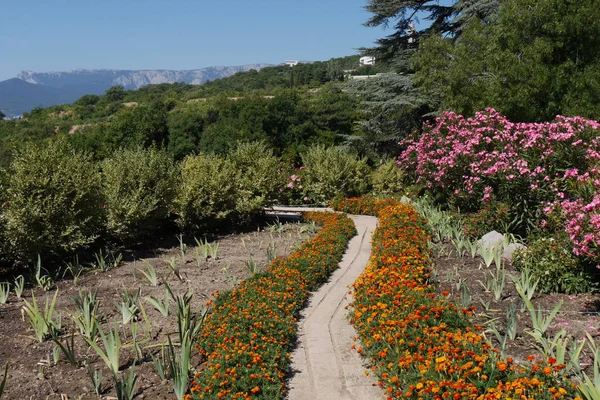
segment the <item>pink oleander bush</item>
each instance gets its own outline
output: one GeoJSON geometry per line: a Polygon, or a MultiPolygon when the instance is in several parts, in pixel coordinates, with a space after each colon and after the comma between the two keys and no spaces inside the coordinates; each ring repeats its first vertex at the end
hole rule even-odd
{"type": "Polygon", "coordinates": [[[465,211],[476,212],[493,200],[510,204],[516,232],[529,234],[545,230],[559,229],[568,232],[574,254],[596,264],[600,263],[600,136],[600,123],[582,118],[557,116],[556,121],[540,123],[513,123],[491,108],[470,118],[450,112],[445,113],[433,122],[425,124],[422,134],[401,143],[405,147],[397,162],[405,175],[423,185],[437,199],[465,211]]]}

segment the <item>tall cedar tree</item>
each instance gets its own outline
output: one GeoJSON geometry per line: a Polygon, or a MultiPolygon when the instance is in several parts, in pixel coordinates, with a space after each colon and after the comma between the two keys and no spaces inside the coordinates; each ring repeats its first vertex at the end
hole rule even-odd
{"type": "MultiPolygon", "coordinates": [[[[434,31],[444,34],[453,32],[453,20],[457,12],[453,5],[448,6],[440,5],[438,0],[369,0],[369,4],[364,8],[374,15],[364,24],[369,27],[388,27],[393,24],[394,33],[376,41],[377,46],[369,49],[362,49],[367,53],[373,55],[382,60],[406,60],[408,55],[416,50],[419,38],[434,31]],[[414,32],[410,27],[418,22],[420,17],[430,22],[430,27],[414,32]]],[[[402,63],[400,68],[405,68],[408,64],[402,63]]]]}
{"type": "Polygon", "coordinates": [[[374,154],[388,156],[398,151],[398,141],[421,126],[423,120],[432,116],[441,105],[441,93],[434,91],[421,91],[414,81],[411,60],[419,47],[420,42],[430,36],[441,35],[451,42],[458,40],[465,26],[473,19],[494,20],[499,8],[500,0],[459,0],[453,3],[440,4],[437,0],[370,0],[365,9],[374,15],[364,24],[371,27],[383,26],[388,27],[393,24],[394,32],[387,36],[376,41],[377,47],[362,49],[365,54],[374,55],[379,62],[384,61],[393,64],[399,74],[386,74],[375,80],[363,81],[351,81],[349,85],[350,92],[361,97],[365,119],[362,125],[362,136],[348,138],[353,147],[360,149],[363,154],[374,154]],[[427,27],[419,30],[413,28],[422,20],[426,22],[427,27]]]}

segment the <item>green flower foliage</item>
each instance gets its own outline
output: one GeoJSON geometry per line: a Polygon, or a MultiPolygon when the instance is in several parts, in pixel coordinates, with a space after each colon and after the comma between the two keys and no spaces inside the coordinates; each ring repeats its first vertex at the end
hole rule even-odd
{"type": "Polygon", "coordinates": [[[132,242],[143,238],[155,232],[163,226],[169,218],[177,185],[176,168],[171,158],[164,152],[152,148],[148,150],[140,148],[133,150],[121,150],[102,162],[103,190],[106,201],[107,215],[107,226],[110,234],[124,242],[132,242]]]}
{"type": "Polygon", "coordinates": [[[255,142],[251,143],[240,143],[236,149],[230,154],[230,159],[239,175],[237,181],[237,194],[235,210],[241,219],[246,221],[259,212],[266,206],[274,204],[277,200],[280,188],[284,186],[286,178],[281,170],[280,162],[271,149],[263,142],[255,142]]]}
{"type": "Polygon", "coordinates": [[[373,192],[375,195],[390,196],[402,194],[405,190],[403,183],[403,174],[396,164],[396,160],[391,160],[382,164],[371,174],[371,178],[373,187],[373,192]]]}
{"type": "Polygon", "coordinates": [[[527,249],[517,251],[513,257],[513,266],[519,270],[529,269],[532,273],[534,279],[539,279],[538,289],[543,292],[550,293],[565,293],[569,294],[590,292],[595,284],[582,262],[573,254],[568,237],[563,232],[550,237],[540,237],[529,243],[527,249]]]}
{"type": "Polygon", "coordinates": [[[2,263],[8,258],[9,250],[9,244],[5,236],[5,224],[4,220],[3,213],[4,204],[7,204],[4,199],[4,189],[2,186],[2,172],[0,169],[0,197],[0,214],[0,263],[2,263]]]}
{"type": "Polygon", "coordinates": [[[181,181],[175,201],[175,211],[178,216],[177,222],[180,227],[196,229],[208,226],[213,226],[230,218],[234,212],[236,204],[237,185],[238,173],[232,161],[220,157],[207,155],[200,155],[196,156],[188,156],[181,164],[181,181]]]}
{"type": "Polygon", "coordinates": [[[99,171],[88,154],[73,151],[63,140],[39,145],[25,145],[16,155],[4,180],[5,189],[2,216],[5,228],[5,236],[12,253],[22,261],[31,261],[40,254],[44,257],[66,254],[88,246],[94,242],[102,229],[104,216],[99,171]]]}
{"type": "Polygon", "coordinates": [[[302,154],[303,163],[306,168],[303,173],[303,180],[310,198],[321,204],[326,204],[336,196],[351,197],[366,193],[369,188],[369,177],[370,169],[364,159],[360,159],[355,155],[347,153],[343,149],[334,147],[328,148],[321,146],[314,146],[302,154]]]}
{"type": "Polygon", "coordinates": [[[467,214],[464,223],[463,231],[470,239],[479,239],[480,237],[493,230],[503,233],[514,233],[517,226],[513,223],[514,222],[517,211],[511,208],[509,204],[501,202],[493,201],[485,204],[482,209],[474,213],[467,214]]]}

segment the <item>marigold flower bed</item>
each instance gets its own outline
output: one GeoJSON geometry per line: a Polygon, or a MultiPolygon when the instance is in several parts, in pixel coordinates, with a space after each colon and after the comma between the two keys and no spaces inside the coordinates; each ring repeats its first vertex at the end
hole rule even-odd
{"type": "Polygon", "coordinates": [[[514,364],[511,359],[502,360],[496,351],[485,343],[479,327],[470,325],[469,319],[473,310],[458,308],[446,299],[447,293],[436,294],[436,288],[428,283],[430,272],[429,252],[427,244],[426,222],[410,205],[370,199],[350,199],[336,202],[335,208],[350,212],[378,211],[379,225],[373,237],[373,256],[366,270],[355,282],[352,322],[357,330],[362,344],[357,350],[371,357],[373,368],[390,399],[570,399],[577,398],[575,387],[562,375],[563,365],[556,365],[552,359],[525,367],[514,364]]]}
{"type": "Polygon", "coordinates": [[[279,399],[285,396],[284,381],[288,371],[290,350],[296,339],[296,322],[299,311],[303,308],[310,292],[320,286],[337,267],[346,249],[348,241],[356,233],[353,221],[343,214],[329,213],[305,213],[305,220],[314,221],[323,226],[316,236],[287,258],[277,258],[266,272],[257,274],[245,281],[235,290],[218,296],[204,325],[199,343],[199,349],[204,360],[192,384],[190,398],[203,399],[279,399]]]}

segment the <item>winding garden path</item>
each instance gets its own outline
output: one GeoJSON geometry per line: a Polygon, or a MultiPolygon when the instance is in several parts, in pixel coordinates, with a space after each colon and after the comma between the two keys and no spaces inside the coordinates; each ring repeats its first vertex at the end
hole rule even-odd
{"type": "MultiPolygon", "coordinates": [[[[386,398],[378,386],[375,377],[365,375],[365,363],[356,352],[351,350],[356,332],[349,322],[347,306],[352,300],[349,287],[365,269],[371,255],[371,236],[376,227],[377,218],[368,216],[351,216],[356,226],[358,234],[351,241],[338,269],[332,275],[329,281],[310,297],[308,308],[304,309],[299,323],[298,344],[292,356],[292,377],[289,384],[288,400],[378,400],[386,398]]],[[[298,210],[287,208],[276,208],[276,212],[298,210]]],[[[329,211],[326,209],[298,209],[302,211],[329,211]]]]}

